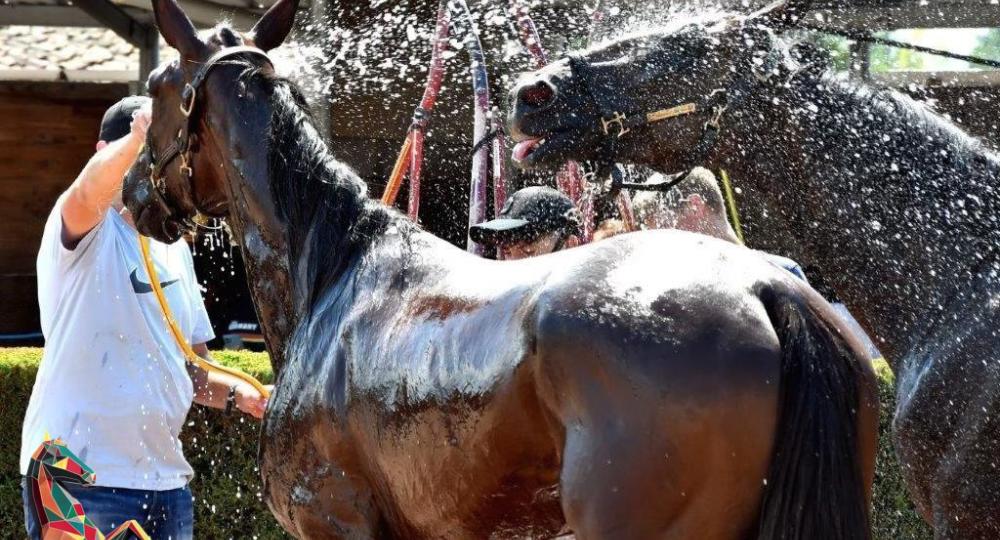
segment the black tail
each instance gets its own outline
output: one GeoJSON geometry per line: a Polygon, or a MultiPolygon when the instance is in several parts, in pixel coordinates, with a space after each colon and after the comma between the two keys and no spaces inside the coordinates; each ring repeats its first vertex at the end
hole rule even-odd
{"type": "Polygon", "coordinates": [[[860,389],[865,376],[858,357],[842,336],[807,305],[805,299],[769,288],[761,293],[761,299],[777,332],[781,347],[781,377],[779,385],[779,415],[773,455],[765,487],[757,538],[765,540],[850,540],[870,538],[869,514],[858,440],[858,412],[860,404],[860,389]]]}

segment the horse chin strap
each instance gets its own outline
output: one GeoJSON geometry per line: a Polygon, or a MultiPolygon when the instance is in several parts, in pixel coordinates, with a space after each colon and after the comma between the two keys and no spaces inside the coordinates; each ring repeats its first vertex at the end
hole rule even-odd
{"type": "MultiPolygon", "coordinates": [[[[239,55],[248,55],[261,58],[269,65],[274,66],[266,52],[258,48],[249,46],[239,46],[221,49],[204,62],[190,81],[186,83],[181,95],[181,102],[179,109],[185,119],[174,140],[158,159],[155,154],[150,132],[148,132],[145,148],[150,166],[149,180],[153,188],[151,192],[156,199],[156,203],[168,209],[170,208],[166,201],[166,187],[164,169],[179,157],[180,159],[179,172],[189,181],[194,177],[190,155],[190,145],[197,119],[194,113],[198,99],[198,92],[212,70],[224,60],[239,55]]],[[[186,220],[197,225],[196,221],[186,220]]]]}

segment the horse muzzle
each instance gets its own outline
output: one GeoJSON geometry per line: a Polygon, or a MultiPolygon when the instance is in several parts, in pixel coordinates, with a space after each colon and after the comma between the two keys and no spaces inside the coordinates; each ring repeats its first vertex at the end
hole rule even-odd
{"type": "Polygon", "coordinates": [[[137,171],[142,169],[141,163],[137,163],[127,175],[123,188],[123,202],[132,215],[137,230],[144,235],[164,243],[172,243],[180,239],[186,229],[185,221],[177,218],[162,197],[156,191],[148,177],[142,177],[137,171]]]}

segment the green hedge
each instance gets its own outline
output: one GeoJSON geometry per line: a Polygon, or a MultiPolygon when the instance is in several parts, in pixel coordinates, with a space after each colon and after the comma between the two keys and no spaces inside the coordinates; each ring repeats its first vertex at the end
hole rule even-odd
{"type": "MultiPolygon", "coordinates": [[[[187,455],[197,474],[191,486],[196,498],[196,537],[212,539],[287,538],[261,500],[259,478],[256,466],[256,452],[259,423],[245,417],[226,417],[215,411],[196,406],[189,416],[183,437],[187,455]]],[[[22,538],[23,521],[18,469],[21,425],[40,356],[40,349],[0,349],[0,387],[4,405],[0,409],[0,489],[0,531],[2,538],[22,538]]],[[[931,532],[916,514],[903,486],[898,464],[888,436],[891,413],[895,409],[892,372],[883,364],[878,367],[882,381],[882,436],[877,465],[873,515],[875,539],[931,539],[931,532]]],[[[222,351],[212,354],[224,364],[240,368],[267,382],[273,378],[266,354],[222,351]]]]}
{"type": "MultiPolygon", "coordinates": [[[[269,512],[260,495],[261,484],[256,465],[259,422],[243,415],[224,416],[221,412],[195,406],[189,415],[182,437],[189,462],[197,473],[191,487],[195,497],[196,539],[269,539],[288,538],[269,512]]],[[[23,519],[18,466],[21,426],[40,357],[40,349],[0,348],[0,392],[4,403],[0,410],[0,472],[0,539],[23,539],[23,519]]],[[[263,353],[217,351],[212,355],[223,364],[244,370],[267,384],[271,381],[272,375],[267,355],[263,353]]]]}

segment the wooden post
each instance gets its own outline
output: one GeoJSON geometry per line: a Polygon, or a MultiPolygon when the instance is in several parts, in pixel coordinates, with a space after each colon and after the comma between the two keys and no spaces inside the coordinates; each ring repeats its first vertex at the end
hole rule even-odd
{"type": "Polygon", "coordinates": [[[159,64],[159,34],[155,28],[149,28],[147,31],[146,41],[144,45],[139,48],[139,67],[138,80],[140,92],[145,93],[145,84],[148,79],[149,75],[159,64]]]}

